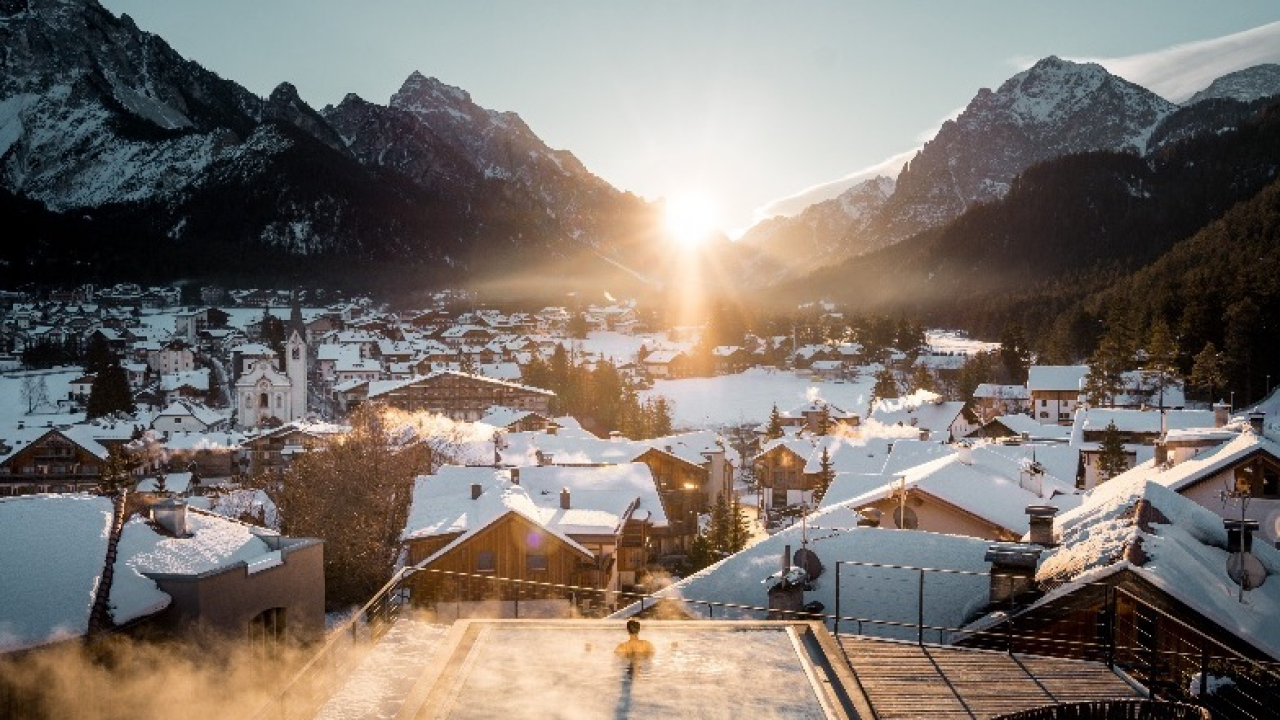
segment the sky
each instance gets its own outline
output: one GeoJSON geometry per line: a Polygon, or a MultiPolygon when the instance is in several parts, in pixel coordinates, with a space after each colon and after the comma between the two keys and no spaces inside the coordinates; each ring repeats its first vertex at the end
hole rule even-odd
{"type": "Polygon", "coordinates": [[[788,3],[760,0],[593,0],[386,0],[356,4],[331,0],[102,0],[112,13],[128,13],[143,30],[158,34],[185,56],[263,96],[286,80],[315,108],[338,103],[349,92],[383,105],[414,70],[465,90],[484,108],[517,112],[550,147],[572,151],[590,170],[615,186],[650,199],[701,196],[715,204],[715,225],[734,234],[765,215],[796,212],[810,202],[833,196],[870,168],[895,176],[903,161],[974,96],[1048,55],[1096,62],[1177,102],[1225,72],[1261,62],[1280,62],[1280,5],[1271,0],[1078,0],[1074,2],[802,0],[788,3]]]}

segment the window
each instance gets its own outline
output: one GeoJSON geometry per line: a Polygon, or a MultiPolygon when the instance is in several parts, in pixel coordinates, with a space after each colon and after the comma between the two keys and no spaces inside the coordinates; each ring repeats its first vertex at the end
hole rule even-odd
{"type": "Polygon", "coordinates": [[[496,559],[494,551],[490,550],[482,550],[477,553],[476,566],[477,572],[491,573],[496,571],[496,559]]]}
{"type": "Polygon", "coordinates": [[[286,622],[286,607],[268,608],[250,620],[248,630],[248,637],[250,646],[255,654],[267,657],[272,657],[278,654],[285,640],[286,622]]]}
{"type": "Polygon", "coordinates": [[[777,507],[782,507],[787,505],[787,491],[785,487],[777,486],[772,487],[772,506],[777,507]]]}
{"type": "Polygon", "coordinates": [[[268,394],[264,392],[260,394],[259,401],[259,408],[270,408],[268,394]]]}
{"type": "Polygon", "coordinates": [[[548,559],[546,554],[530,554],[526,556],[527,562],[527,570],[530,572],[545,572],[548,567],[548,559]]]}

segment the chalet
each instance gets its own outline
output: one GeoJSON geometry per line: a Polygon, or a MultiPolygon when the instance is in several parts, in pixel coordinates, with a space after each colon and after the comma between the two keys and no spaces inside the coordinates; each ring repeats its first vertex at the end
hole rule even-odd
{"type": "Polygon", "coordinates": [[[1016,541],[1029,531],[1029,521],[1024,509],[1029,506],[1052,506],[1059,509],[1073,508],[1079,504],[1072,479],[1062,480],[1049,474],[1035,459],[1031,450],[1011,456],[992,447],[962,445],[945,455],[910,469],[880,485],[841,503],[850,508],[865,512],[873,508],[882,526],[970,536],[1000,541],[1016,541]]]}
{"type": "Polygon", "coordinates": [[[487,344],[494,336],[494,332],[486,328],[476,325],[458,325],[447,328],[439,334],[439,340],[445,344],[453,348],[464,346],[487,344]]]}
{"type": "Polygon", "coordinates": [[[973,394],[974,412],[983,424],[999,416],[1030,413],[1031,404],[1030,393],[1025,385],[1005,385],[984,383],[977,386],[973,394]]]}
{"type": "Polygon", "coordinates": [[[869,417],[883,425],[918,429],[934,439],[949,441],[965,436],[979,425],[976,417],[968,410],[965,401],[944,401],[941,396],[928,391],[921,390],[907,397],[880,399],[872,407],[869,417]]]}
{"type": "Polygon", "coordinates": [[[751,459],[760,487],[762,508],[779,509],[790,506],[812,504],[816,478],[806,476],[803,471],[814,448],[814,443],[807,439],[784,438],[768,442],[761,451],[751,459]]]}
{"type": "Polygon", "coordinates": [[[1128,468],[1153,458],[1157,440],[1167,431],[1214,427],[1215,417],[1214,412],[1197,410],[1166,411],[1101,408],[1082,408],[1077,410],[1072,432],[1071,445],[1079,450],[1081,461],[1077,481],[1080,487],[1087,490],[1093,488],[1100,480],[1098,465],[1103,437],[1109,424],[1114,423],[1123,443],[1128,468]]]}
{"type": "Polygon", "coordinates": [[[680,350],[656,350],[647,354],[641,362],[649,376],[657,378],[674,378],[687,376],[689,369],[689,358],[680,350]]]}
{"type": "Polygon", "coordinates": [[[0,636],[0,653],[37,648],[71,638],[108,631],[138,634],[205,637],[210,631],[235,638],[248,637],[266,646],[320,640],[324,632],[323,542],[319,540],[286,537],[203,512],[176,501],[151,506],[147,520],[128,507],[120,514],[110,498],[86,495],[44,495],[0,500],[0,573],[5,579],[6,592],[0,594],[0,618],[5,618],[6,632],[0,636]],[[79,602],[50,602],[79,597],[79,602]]]}
{"type": "Polygon", "coordinates": [[[373,359],[358,359],[348,355],[340,358],[333,365],[333,382],[340,383],[354,380],[359,381],[373,381],[381,379],[384,373],[383,366],[380,361],[373,359]]]}
{"type": "Polygon", "coordinates": [[[223,428],[229,422],[226,416],[211,409],[202,404],[185,400],[175,400],[154,415],[150,425],[152,429],[162,433],[185,432],[204,432],[223,428]]]}
{"type": "Polygon", "coordinates": [[[210,371],[207,367],[196,370],[170,373],[161,376],[159,382],[159,390],[163,404],[171,404],[179,400],[196,401],[202,401],[207,398],[210,387],[210,371]]]}
{"type": "Polygon", "coordinates": [[[1032,366],[1029,370],[1027,386],[1033,418],[1044,424],[1070,425],[1080,402],[1084,380],[1090,369],[1085,364],[1071,366],[1032,366]]]}
{"type": "Polygon", "coordinates": [[[71,492],[96,489],[100,483],[109,453],[107,447],[93,438],[89,426],[76,426],[68,429],[50,428],[21,428],[10,432],[0,445],[0,495],[11,495],[56,492],[71,492]]]}
{"type": "Polygon", "coordinates": [[[751,365],[751,355],[742,346],[718,346],[712,349],[713,371],[717,374],[733,374],[741,372],[751,365]]]}
{"type": "Polygon", "coordinates": [[[1141,478],[1174,491],[1224,518],[1237,519],[1242,518],[1259,521],[1259,538],[1273,545],[1280,541],[1280,444],[1251,425],[1242,432],[1219,431],[1169,431],[1163,441],[1157,443],[1153,457],[1102,485],[1141,478]],[[1225,432],[1230,439],[1221,439],[1225,432]]]}
{"type": "MultiPolygon", "coordinates": [[[[1280,606],[1280,584],[1269,579],[1280,570],[1280,552],[1268,544],[1230,536],[1219,516],[1160,483],[1149,482],[1139,473],[1123,475],[1089,493],[1081,506],[1058,517],[1034,574],[1034,583],[1044,594],[1032,593],[1030,602],[1014,610],[1012,621],[1019,631],[1018,652],[1042,652],[1106,661],[1120,667],[1156,694],[1186,699],[1203,691],[1207,682],[1230,687],[1227,694],[1247,698],[1254,683],[1275,685],[1274,664],[1280,657],[1280,628],[1274,617],[1280,606]],[[1234,581],[1232,560],[1250,576],[1247,591],[1234,581]],[[1213,677],[1206,676],[1204,663],[1211,663],[1213,677]]],[[[958,642],[976,645],[990,644],[991,635],[973,636],[958,642]]],[[[1261,716],[1259,712],[1242,713],[1238,704],[1224,716],[1261,716]]],[[[1002,619],[991,618],[975,626],[990,628],[1002,619]]]]}
{"type": "MultiPolygon", "coordinates": [[[[635,463],[609,466],[494,468],[446,466],[435,475],[417,477],[408,519],[402,535],[410,565],[426,570],[414,597],[438,597],[468,601],[515,598],[520,589],[511,584],[483,580],[488,577],[599,589],[604,603],[612,605],[612,592],[634,585],[650,559],[650,535],[668,524],[651,474],[645,464],[635,463]],[[465,579],[431,574],[432,569],[463,574],[465,579]]],[[[573,599],[568,593],[559,601],[567,614],[573,599]]]]}
{"type": "Polygon", "coordinates": [[[510,408],[496,406],[490,408],[487,413],[477,422],[512,432],[545,432],[553,421],[550,417],[533,411],[517,410],[510,408]]]}
{"type": "Polygon", "coordinates": [[[406,381],[370,384],[366,401],[381,402],[408,412],[429,412],[445,415],[453,419],[472,422],[478,420],[494,406],[525,410],[547,415],[553,391],[452,371],[439,371],[426,376],[416,377],[406,381]]]}
{"type": "Polygon", "coordinates": [[[280,471],[287,467],[295,455],[312,450],[330,439],[347,431],[347,427],[322,423],[295,422],[269,429],[246,438],[240,443],[239,474],[250,476],[268,472],[280,471]]]}

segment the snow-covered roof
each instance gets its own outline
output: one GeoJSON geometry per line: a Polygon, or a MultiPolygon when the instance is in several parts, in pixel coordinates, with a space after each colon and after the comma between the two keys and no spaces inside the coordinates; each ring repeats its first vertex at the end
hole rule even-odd
{"type": "Polygon", "coordinates": [[[152,426],[158,419],[170,417],[192,417],[205,426],[215,425],[225,420],[225,415],[200,403],[194,403],[183,400],[176,400],[158,412],[152,419],[152,426]]]}
{"type": "Polygon", "coordinates": [[[471,533],[513,510],[549,530],[566,535],[613,535],[628,517],[647,518],[657,527],[667,523],[652,475],[647,466],[638,462],[624,465],[519,467],[519,483],[512,483],[510,470],[479,467],[444,466],[434,475],[419,476],[415,481],[410,511],[401,539],[408,540],[457,533],[471,533]],[[560,494],[562,487],[570,490],[570,510],[561,508],[560,494]],[[480,497],[472,499],[472,484],[482,486],[480,497]]]}
{"type": "Polygon", "coordinates": [[[973,394],[974,398],[1008,399],[1015,400],[1024,400],[1030,397],[1028,387],[1021,385],[1005,385],[984,383],[978,385],[973,394]]]}
{"type": "Polygon", "coordinates": [[[1156,410],[1144,410],[1105,408],[1079,408],[1075,415],[1073,431],[1073,437],[1082,437],[1081,433],[1088,431],[1101,431],[1112,421],[1120,432],[1131,433],[1145,433],[1155,435],[1161,432],[1163,423],[1169,429],[1214,428],[1214,415],[1212,411],[1204,410],[1167,410],[1162,413],[1156,410]]]}
{"type": "MultiPolygon", "coordinates": [[[[1062,539],[1060,546],[1047,552],[1042,559],[1037,578],[1070,581],[1040,599],[1036,605],[1051,602],[1074,588],[1076,583],[1100,580],[1126,568],[1246,642],[1280,659],[1280,595],[1280,583],[1273,578],[1247,593],[1245,603],[1238,602],[1239,587],[1227,575],[1226,535],[1220,516],[1159,483],[1149,482],[1139,473],[1125,473],[1090,491],[1081,507],[1060,516],[1055,523],[1062,539]],[[1156,512],[1134,513],[1134,508],[1144,499],[1156,512]],[[1128,550],[1140,544],[1141,553],[1128,550]]],[[[1280,572],[1280,552],[1265,543],[1253,543],[1253,553],[1270,577],[1280,572]]]]}
{"type": "Polygon", "coordinates": [[[961,401],[943,401],[939,395],[925,390],[920,390],[903,398],[880,399],[873,405],[869,417],[885,425],[899,425],[933,431],[946,431],[964,409],[966,404],[961,401]]]}
{"type": "Polygon", "coordinates": [[[966,452],[957,451],[902,472],[884,484],[845,501],[848,506],[855,508],[886,498],[900,487],[903,479],[908,490],[916,489],[1000,527],[1022,535],[1030,529],[1025,507],[1032,505],[1053,505],[1061,510],[1077,507],[1081,499],[1075,492],[1074,481],[1059,479],[1045,472],[1031,473],[1031,451],[1021,458],[1012,458],[987,446],[977,446],[966,452]]]}
{"type": "Polygon", "coordinates": [[[1071,433],[1070,427],[1053,424],[1042,424],[1026,414],[1018,413],[998,416],[994,419],[1010,430],[1031,440],[1044,440],[1064,442],[1069,440],[1071,433]]]}
{"type": "MultiPolygon", "coordinates": [[[[835,613],[836,560],[889,565],[937,568],[984,573],[990,568],[984,558],[990,541],[973,538],[914,531],[856,527],[857,516],[842,506],[811,515],[805,528],[796,524],[659,592],[658,596],[766,608],[768,584],[763,582],[780,568],[783,549],[789,545],[793,553],[806,544],[822,561],[826,572],[811,581],[813,590],[805,592],[805,600],[822,602],[825,612],[835,613]]],[[[861,566],[845,566],[841,571],[841,615],[913,624],[917,622],[918,570],[861,566]]],[[[929,573],[926,579],[929,601],[925,607],[925,624],[957,628],[988,603],[989,581],[985,574],[929,573]]],[[[915,629],[865,624],[862,633],[887,637],[915,638],[915,629]]],[[[762,612],[730,607],[714,608],[715,619],[763,618],[762,612]]],[[[684,608],[694,616],[708,617],[708,607],[689,602],[684,608]]],[[[638,603],[620,610],[614,617],[626,617],[641,610],[638,603]]]]}
{"type": "Polygon", "coordinates": [[[1250,431],[1245,431],[1216,448],[1212,448],[1168,468],[1156,467],[1153,459],[1139,464],[1100,486],[1096,492],[1118,480],[1128,481],[1137,478],[1146,479],[1178,493],[1202,480],[1209,478],[1256,453],[1265,453],[1280,463],[1280,444],[1266,437],[1250,431]]]}
{"type": "Polygon", "coordinates": [[[208,391],[210,382],[210,372],[207,367],[193,370],[165,374],[160,377],[160,387],[162,391],[173,391],[185,386],[189,386],[200,391],[208,391]]]}
{"type": "Polygon", "coordinates": [[[1048,366],[1044,365],[1034,365],[1029,368],[1027,387],[1030,392],[1043,391],[1061,391],[1065,392],[1080,391],[1082,383],[1089,370],[1087,365],[1048,366]]]}
{"type": "Polygon", "coordinates": [[[113,507],[109,498],[88,495],[34,495],[0,499],[0,578],[0,651],[11,651],[83,635],[86,631],[96,588],[104,566],[113,507]]]}

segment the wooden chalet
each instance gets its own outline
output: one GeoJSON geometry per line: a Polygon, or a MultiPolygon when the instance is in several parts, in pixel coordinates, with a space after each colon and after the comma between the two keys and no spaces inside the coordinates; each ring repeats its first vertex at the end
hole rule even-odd
{"type": "Polygon", "coordinates": [[[380,402],[408,412],[427,412],[445,415],[455,420],[473,422],[479,420],[494,406],[498,406],[530,411],[549,416],[551,399],[555,393],[547,390],[454,371],[441,371],[397,383],[390,383],[368,391],[367,401],[380,402]]]}

